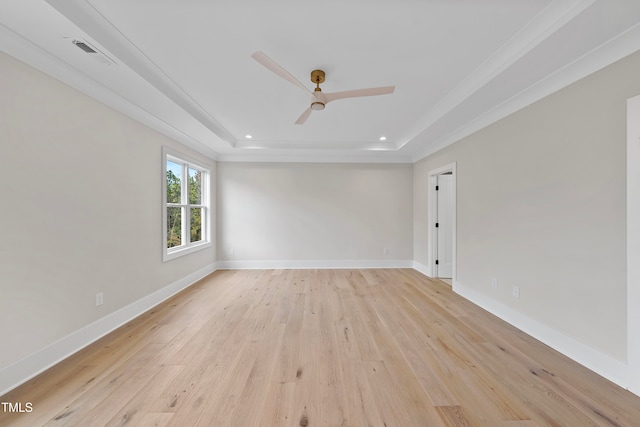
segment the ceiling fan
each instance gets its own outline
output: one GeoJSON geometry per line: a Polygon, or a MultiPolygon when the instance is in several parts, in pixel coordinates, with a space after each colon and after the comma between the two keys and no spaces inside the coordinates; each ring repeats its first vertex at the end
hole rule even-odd
{"type": "Polygon", "coordinates": [[[311,94],[311,104],[294,123],[300,125],[308,119],[313,110],[323,110],[328,103],[339,99],[390,94],[394,92],[395,86],[391,86],[351,90],[339,92],[327,93],[322,92],[320,86],[325,80],[325,72],[321,70],[315,70],[311,72],[311,81],[317,85],[313,92],[286,70],[262,52],[258,51],[250,56],[265,67],[284,79],[290,82],[311,94]]]}

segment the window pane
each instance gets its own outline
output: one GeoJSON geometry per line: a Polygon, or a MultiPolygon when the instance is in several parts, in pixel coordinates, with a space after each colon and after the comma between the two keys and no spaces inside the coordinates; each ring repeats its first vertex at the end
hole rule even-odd
{"type": "Polygon", "coordinates": [[[167,199],[167,203],[181,203],[181,185],[182,165],[167,160],[166,171],[166,183],[167,199]]]}
{"type": "Polygon", "coordinates": [[[189,168],[188,172],[189,174],[189,204],[202,204],[202,172],[198,170],[189,168]]]}
{"type": "Polygon", "coordinates": [[[202,226],[203,208],[191,208],[190,213],[190,222],[191,220],[190,229],[190,238],[191,242],[197,242],[203,240],[202,226]]]}
{"type": "Polygon", "coordinates": [[[182,244],[182,235],[181,231],[182,219],[182,208],[178,207],[167,207],[167,248],[178,246],[182,244]]]}

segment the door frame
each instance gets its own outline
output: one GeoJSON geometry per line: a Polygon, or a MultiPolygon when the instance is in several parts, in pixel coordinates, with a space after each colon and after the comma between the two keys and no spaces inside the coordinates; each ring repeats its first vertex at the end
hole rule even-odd
{"type": "Polygon", "coordinates": [[[626,388],[640,396],[640,309],[640,266],[638,262],[640,255],[640,170],[637,165],[640,164],[640,95],[627,99],[627,247],[627,366],[629,370],[629,384],[626,388]]]}
{"type": "Polygon", "coordinates": [[[435,277],[436,268],[435,261],[437,249],[437,241],[435,237],[435,220],[437,217],[437,208],[436,204],[437,196],[435,188],[437,180],[437,176],[449,172],[452,174],[452,190],[453,194],[452,215],[452,286],[455,286],[457,279],[457,179],[457,164],[454,162],[428,172],[429,179],[428,204],[429,205],[427,222],[428,226],[428,242],[429,276],[435,277]]]}

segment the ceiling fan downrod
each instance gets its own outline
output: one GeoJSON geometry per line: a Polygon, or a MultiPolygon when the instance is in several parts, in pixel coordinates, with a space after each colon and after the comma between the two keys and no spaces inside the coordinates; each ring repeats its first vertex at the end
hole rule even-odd
{"type": "MultiPolygon", "coordinates": [[[[315,87],[314,92],[321,92],[320,83],[323,83],[325,80],[325,72],[321,70],[313,70],[311,73],[311,81],[316,84],[316,89],[315,87]]],[[[325,103],[319,101],[315,101],[311,103],[310,108],[317,111],[325,109],[325,103]]]]}

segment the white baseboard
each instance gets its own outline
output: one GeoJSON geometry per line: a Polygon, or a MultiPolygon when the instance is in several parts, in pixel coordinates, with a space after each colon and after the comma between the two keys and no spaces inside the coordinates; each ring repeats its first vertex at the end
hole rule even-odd
{"type": "Polygon", "coordinates": [[[120,309],[32,354],[5,367],[0,370],[0,397],[6,393],[39,374],[140,315],[196,282],[216,270],[216,263],[212,263],[167,286],[140,299],[127,306],[120,309]]]}
{"type": "MultiPolygon", "coordinates": [[[[409,260],[332,260],[316,261],[297,260],[289,261],[246,261],[226,260],[211,264],[127,306],[0,370],[0,396],[20,385],[145,312],[218,269],[333,269],[386,268],[412,268],[427,276],[428,268],[423,264],[409,260]]],[[[453,282],[453,291],[563,354],[624,388],[629,389],[629,366],[547,326],[458,282],[453,282]]]]}
{"type": "Polygon", "coordinates": [[[413,269],[414,269],[426,276],[431,277],[431,272],[429,267],[428,266],[418,262],[414,260],[413,263],[413,269]]]}
{"type": "Polygon", "coordinates": [[[380,268],[413,268],[413,261],[409,260],[225,260],[217,262],[217,269],[357,269],[380,268]]]}
{"type": "Polygon", "coordinates": [[[568,357],[625,389],[629,389],[629,367],[624,363],[612,357],[602,353],[548,326],[482,294],[471,288],[465,286],[456,281],[453,285],[453,291],[526,333],[542,342],[568,357]]]}

